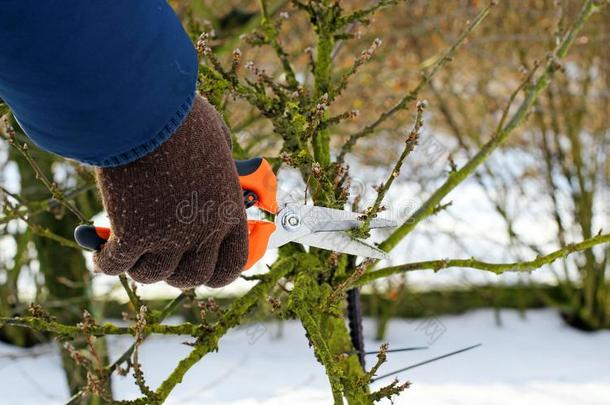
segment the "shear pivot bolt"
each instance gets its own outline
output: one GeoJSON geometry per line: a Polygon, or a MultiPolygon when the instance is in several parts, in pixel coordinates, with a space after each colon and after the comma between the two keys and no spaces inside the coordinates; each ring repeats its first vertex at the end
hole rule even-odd
{"type": "Polygon", "coordinates": [[[283,218],[283,219],[282,223],[285,229],[290,230],[298,228],[300,224],[300,220],[298,216],[296,214],[292,213],[287,215],[283,218]]]}

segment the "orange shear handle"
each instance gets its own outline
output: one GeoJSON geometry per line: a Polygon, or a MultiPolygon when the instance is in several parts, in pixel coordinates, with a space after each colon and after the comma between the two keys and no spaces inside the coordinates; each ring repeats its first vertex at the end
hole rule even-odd
{"type": "Polygon", "coordinates": [[[263,210],[273,214],[277,213],[278,209],[277,196],[277,180],[270,164],[263,158],[258,157],[247,160],[235,160],[236,167],[239,175],[240,186],[244,192],[245,203],[247,207],[253,205],[263,210]]]}
{"type": "MultiPolygon", "coordinates": [[[[277,180],[275,174],[267,160],[259,157],[246,160],[236,160],[235,162],[239,176],[240,185],[244,193],[244,203],[246,207],[255,206],[267,212],[275,214],[278,210],[277,197],[277,180]]],[[[259,220],[248,220],[249,247],[248,252],[248,258],[244,269],[248,269],[261,259],[267,250],[269,239],[276,228],[272,222],[259,220]]]]}
{"type": "Polygon", "coordinates": [[[263,257],[267,249],[270,236],[275,231],[276,227],[274,223],[268,221],[256,220],[248,220],[248,232],[249,236],[248,243],[248,258],[244,270],[246,270],[250,268],[263,257]]]}

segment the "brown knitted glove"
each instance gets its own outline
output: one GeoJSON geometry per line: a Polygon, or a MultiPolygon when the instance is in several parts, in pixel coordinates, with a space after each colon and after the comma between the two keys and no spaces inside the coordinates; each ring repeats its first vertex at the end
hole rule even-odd
{"type": "Polygon", "coordinates": [[[177,131],[155,151],[136,161],[121,167],[97,169],[98,181],[104,204],[111,221],[112,235],[100,251],[94,254],[94,269],[114,276],[126,271],[136,282],[151,283],[163,280],[174,287],[187,288],[203,284],[213,287],[222,287],[237,278],[246,262],[248,251],[246,216],[238,177],[230,150],[230,139],[228,131],[215,109],[201,97],[196,97],[191,111],[177,131]]]}

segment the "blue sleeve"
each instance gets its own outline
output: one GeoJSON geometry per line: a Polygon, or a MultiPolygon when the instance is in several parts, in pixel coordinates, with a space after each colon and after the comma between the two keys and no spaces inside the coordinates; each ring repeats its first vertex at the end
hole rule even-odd
{"type": "Polygon", "coordinates": [[[193,45],[170,6],[163,0],[0,0],[0,96],[11,108],[18,122],[33,141],[46,150],[96,166],[118,166],[137,159],[149,153],[171,136],[191,107],[197,80],[197,56],[193,45]]]}

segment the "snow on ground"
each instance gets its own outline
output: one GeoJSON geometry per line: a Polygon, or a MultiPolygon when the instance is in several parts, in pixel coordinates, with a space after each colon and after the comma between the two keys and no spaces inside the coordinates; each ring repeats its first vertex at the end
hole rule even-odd
{"type": "MultiPolygon", "coordinates": [[[[514,310],[501,311],[499,327],[491,310],[474,311],[460,316],[448,316],[423,320],[392,320],[387,338],[391,347],[429,345],[429,350],[389,354],[389,360],[379,372],[384,373],[477,343],[484,345],[476,349],[399,374],[401,380],[409,379],[414,384],[395,403],[400,404],[482,404],[593,405],[610,403],[610,331],[587,333],[576,331],[565,326],[553,310],[527,311],[525,320],[514,310]]],[[[189,372],[168,400],[169,404],[206,404],[271,405],[330,404],[329,388],[323,369],[316,363],[299,324],[294,322],[249,325],[233,331],[220,341],[220,352],[209,355],[189,372]]],[[[52,344],[24,351],[1,344],[0,349],[0,404],[59,404],[68,397],[58,355],[52,344]]],[[[142,347],[142,359],[148,383],[155,388],[169,372],[179,357],[185,356],[190,349],[181,338],[152,337],[142,347]]],[[[133,398],[138,394],[130,378],[116,378],[113,382],[117,398],[133,398]]],[[[110,342],[114,359],[132,342],[127,338],[113,338],[110,342]]],[[[369,339],[374,329],[374,321],[367,320],[364,331],[368,336],[367,349],[372,350],[380,344],[369,339]]],[[[367,356],[369,365],[375,361],[374,356],[367,356]]]]}

